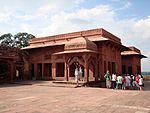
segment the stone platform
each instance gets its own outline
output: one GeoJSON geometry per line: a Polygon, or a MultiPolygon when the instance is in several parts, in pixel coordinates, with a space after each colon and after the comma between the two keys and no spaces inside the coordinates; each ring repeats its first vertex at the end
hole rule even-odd
{"type": "Polygon", "coordinates": [[[54,87],[52,86],[52,82],[48,81],[28,81],[28,84],[27,82],[23,84],[6,84],[0,85],[0,113],[150,113],[150,103],[149,105],[150,99],[150,81],[146,81],[145,84],[145,89],[144,91],[134,90],[115,90],[102,88],[86,87],[72,88],[74,87],[54,87]]]}

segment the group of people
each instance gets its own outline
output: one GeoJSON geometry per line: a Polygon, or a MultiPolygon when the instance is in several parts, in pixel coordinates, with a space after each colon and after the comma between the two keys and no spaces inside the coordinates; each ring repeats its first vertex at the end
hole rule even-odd
{"type": "Polygon", "coordinates": [[[111,76],[108,70],[107,71],[104,77],[105,77],[106,81],[106,86],[107,88],[118,89],[124,89],[122,90],[129,89],[135,89],[140,88],[138,89],[143,90],[144,83],[143,78],[143,76],[139,74],[135,75],[123,74],[125,75],[116,75],[116,73],[113,73],[111,76]]]}

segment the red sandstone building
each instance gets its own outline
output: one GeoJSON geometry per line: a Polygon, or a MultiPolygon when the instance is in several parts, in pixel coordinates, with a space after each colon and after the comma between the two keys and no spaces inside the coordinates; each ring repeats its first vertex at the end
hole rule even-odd
{"type": "Polygon", "coordinates": [[[1,82],[5,82],[12,81],[18,79],[24,79],[23,72],[24,67],[23,58],[21,54],[21,50],[17,48],[8,47],[0,46],[0,84],[1,82]]]}
{"type": "Polygon", "coordinates": [[[45,37],[33,39],[28,43],[30,43],[28,47],[23,48],[23,50],[26,50],[29,54],[28,58],[26,58],[25,66],[24,68],[24,72],[25,76],[28,76],[28,78],[44,79],[51,80],[49,79],[60,80],[65,80],[67,81],[74,80],[75,75],[74,77],[75,65],[77,64],[82,66],[84,81],[85,82],[92,81],[100,79],[103,79],[106,70],[109,70],[111,74],[115,72],[118,74],[126,74],[124,73],[134,74],[141,73],[141,58],[142,58],[146,57],[139,52],[141,51],[134,47],[127,47],[123,45],[122,44],[120,38],[119,38],[114,35],[103,29],[91,29],[93,30],[89,30],[76,32],[45,37]]]}

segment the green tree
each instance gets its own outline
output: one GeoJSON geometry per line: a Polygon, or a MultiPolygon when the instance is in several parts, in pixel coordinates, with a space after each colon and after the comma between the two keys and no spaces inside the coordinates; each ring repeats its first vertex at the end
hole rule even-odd
{"type": "Polygon", "coordinates": [[[35,36],[31,34],[26,33],[22,32],[24,33],[16,33],[18,34],[14,35],[14,38],[15,42],[13,46],[15,47],[19,47],[20,48],[28,46],[28,44],[29,40],[35,38],[35,36]]]}
{"type": "Polygon", "coordinates": [[[0,37],[0,45],[5,46],[9,46],[9,47],[13,46],[14,40],[13,39],[13,35],[10,33],[2,35],[0,37]]]}
{"type": "Polygon", "coordinates": [[[1,36],[0,37],[0,45],[4,46],[15,47],[21,48],[24,47],[28,46],[29,43],[28,43],[30,39],[32,39],[36,37],[34,35],[23,32],[21,33],[22,32],[18,33],[17,34],[13,36],[11,33],[5,34],[1,36]]]}

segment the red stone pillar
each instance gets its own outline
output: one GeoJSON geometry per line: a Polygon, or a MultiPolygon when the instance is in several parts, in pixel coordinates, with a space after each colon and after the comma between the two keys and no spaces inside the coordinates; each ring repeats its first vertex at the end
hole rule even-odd
{"type": "Polygon", "coordinates": [[[13,63],[11,63],[10,70],[10,82],[13,82],[14,76],[14,68],[13,63]]]}
{"type": "Polygon", "coordinates": [[[45,70],[45,66],[43,62],[42,64],[42,78],[44,78],[45,70]]]}
{"type": "Polygon", "coordinates": [[[104,65],[102,64],[102,60],[100,58],[99,62],[98,66],[99,64],[99,70],[98,68],[99,72],[99,74],[98,72],[100,80],[104,79],[103,78],[104,69],[104,65]]]}
{"type": "MultiPolygon", "coordinates": [[[[24,65],[24,70],[23,68],[24,74],[24,78],[27,79],[31,78],[32,77],[31,74],[31,65],[29,61],[29,57],[23,57],[24,65]]],[[[35,68],[34,69],[35,71],[35,68]]],[[[34,74],[35,76],[35,73],[34,74]]]]}
{"type": "MultiPolygon", "coordinates": [[[[101,60],[99,65],[101,66],[101,80],[104,80],[105,71],[106,65],[106,61],[102,60],[101,60]]],[[[106,70],[107,70],[107,69],[106,68],[106,70]]]]}
{"type": "Polygon", "coordinates": [[[52,62],[53,60],[52,65],[52,79],[56,79],[56,67],[55,56],[52,56],[52,62]]]}
{"type": "Polygon", "coordinates": [[[37,64],[35,62],[34,68],[34,72],[35,80],[37,77],[37,70],[38,72],[37,68],[37,64]]]}
{"type": "Polygon", "coordinates": [[[89,82],[89,74],[88,61],[86,58],[85,61],[84,68],[85,66],[84,71],[84,80],[85,84],[87,82],[89,82]]]}
{"type": "Polygon", "coordinates": [[[96,58],[96,62],[94,63],[96,63],[95,68],[95,81],[98,81],[98,62],[96,58]]]}
{"type": "Polygon", "coordinates": [[[85,62],[84,65],[84,82],[86,82],[84,83],[89,82],[89,66],[88,62],[89,64],[88,60],[90,57],[90,55],[85,54],[82,56],[85,62]]]}
{"type": "Polygon", "coordinates": [[[15,75],[16,77],[16,66],[14,61],[11,61],[10,64],[10,82],[13,82],[14,80],[15,75]]]}
{"type": "Polygon", "coordinates": [[[68,68],[67,61],[65,61],[65,72],[64,70],[65,74],[64,73],[65,77],[65,80],[68,81],[69,80],[68,77],[68,68]]]}
{"type": "Polygon", "coordinates": [[[121,57],[121,53],[120,49],[117,49],[116,54],[116,72],[117,74],[121,74],[122,72],[122,66],[121,57]]]}
{"type": "Polygon", "coordinates": [[[89,82],[89,62],[88,61],[91,55],[87,54],[85,54],[82,56],[84,60],[84,80],[85,84],[87,82],[89,82]]]}

